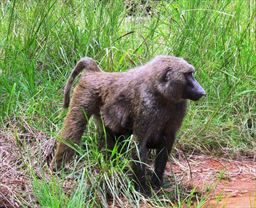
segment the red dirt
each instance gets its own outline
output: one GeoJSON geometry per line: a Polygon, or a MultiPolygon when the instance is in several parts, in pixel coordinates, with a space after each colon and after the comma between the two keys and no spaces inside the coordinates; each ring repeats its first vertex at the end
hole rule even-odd
{"type": "MultiPolygon", "coordinates": [[[[241,161],[237,161],[224,159],[218,159],[213,157],[201,156],[193,156],[188,159],[189,163],[185,161],[177,161],[177,159],[172,167],[173,171],[178,178],[183,178],[181,183],[186,187],[196,187],[198,191],[206,193],[207,188],[210,189],[209,200],[206,202],[205,207],[220,208],[218,207],[233,208],[251,208],[256,207],[256,162],[245,160],[241,161]],[[192,174],[192,180],[190,177],[190,170],[192,174]],[[188,168],[190,164],[191,169],[188,168]]],[[[165,172],[169,174],[170,167],[168,165],[165,172]]]]}

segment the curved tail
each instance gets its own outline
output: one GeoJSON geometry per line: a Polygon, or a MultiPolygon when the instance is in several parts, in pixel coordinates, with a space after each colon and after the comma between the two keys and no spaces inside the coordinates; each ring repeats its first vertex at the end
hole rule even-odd
{"type": "Polygon", "coordinates": [[[101,70],[96,63],[94,59],[88,57],[84,57],[79,60],[74,68],[71,73],[65,86],[64,91],[64,102],[63,106],[64,108],[68,108],[69,107],[70,99],[70,93],[72,85],[75,79],[81,72],[84,69],[97,72],[100,72],[101,70]]]}

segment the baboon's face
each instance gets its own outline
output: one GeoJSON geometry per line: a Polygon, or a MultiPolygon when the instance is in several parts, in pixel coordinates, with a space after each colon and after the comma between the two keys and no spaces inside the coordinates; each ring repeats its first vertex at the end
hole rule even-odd
{"type": "Polygon", "coordinates": [[[192,72],[188,73],[186,73],[184,74],[186,82],[186,84],[183,96],[184,99],[189,99],[195,101],[199,100],[202,96],[206,95],[205,91],[204,90],[201,86],[196,80],[194,77],[192,72]]]}
{"type": "Polygon", "coordinates": [[[194,101],[199,100],[202,96],[206,95],[205,91],[204,90],[194,77],[194,67],[182,59],[174,59],[176,60],[171,60],[171,62],[162,70],[161,75],[158,82],[158,87],[157,87],[161,94],[167,99],[169,99],[173,101],[179,102],[185,99],[189,99],[194,101]]]}

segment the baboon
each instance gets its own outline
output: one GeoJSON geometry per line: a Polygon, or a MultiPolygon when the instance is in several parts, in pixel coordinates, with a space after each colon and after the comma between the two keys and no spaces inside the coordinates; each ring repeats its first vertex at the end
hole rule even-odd
{"type": "MultiPolygon", "coordinates": [[[[111,150],[115,142],[115,135],[132,135],[138,142],[139,155],[134,157],[133,168],[135,188],[143,193],[148,193],[148,184],[145,179],[145,167],[150,149],[156,149],[156,157],[154,166],[154,174],[152,175],[151,184],[156,189],[160,188],[163,178],[164,169],[174,142],[176,133],[180,127],[185,114],[188,99],[196,101],[205,95],[205,91],[194,78],[193,74],[195,70],[194,67],[181,58],[167,55],[159,55],[144,65],[131,69],[126,72],[105,72],[101,70],[93,59],[88,57],[84,57],[77,63],[70,76],[65,87],[64,94],[64,107],[69,107],[69,111],[65,119],[63,127],[60,136],[64,140],[79,143],[89,117],[94,116],[100,129],[102,122],[106,128],[107,134],[107,148],[111,150]],[[79,82],[75,88],[70,103],[70,92],[72,84],[75,78],[83,69],[85,69],[80,78],[79,82]]],[[[64,155],[68,158],[73,154],[73,150],[64,144],[59,142],[53,159],[51,163],[52,168],[60,166],[63,159],[64,155]]]]}

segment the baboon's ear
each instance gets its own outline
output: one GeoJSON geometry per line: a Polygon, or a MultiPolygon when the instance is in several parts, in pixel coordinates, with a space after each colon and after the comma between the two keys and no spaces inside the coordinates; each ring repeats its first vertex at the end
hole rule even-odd
{"type": "Polygon", "coordinates": [[[169,80],[172,78],[172,71],[170,69],[166,74],[166,79],[169,80]]]}
{"type": "Polygon", "coordinates": [[[172,70],[169,66],[165,71],[165,72],[162,77],[161,80],[161,81],[165,81],[165,82],[171,79],[172,75],[172,70]]]}
{"type": "Polygon", "coordinates": [[[102,114],[103,119],[105,123],[105,125],[114,131],[118,131],[126,126],[127,123],[129,118],[129,111],[127,106],[129,106],[124,102],[114,102],[116,103],[112,103],[103,109],[102,114]]]}

